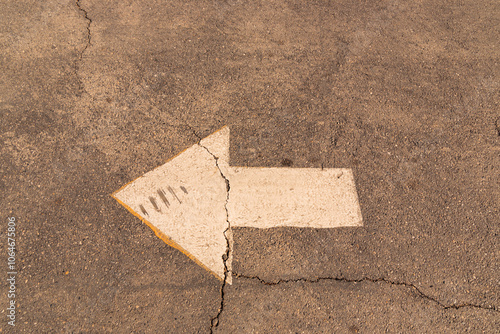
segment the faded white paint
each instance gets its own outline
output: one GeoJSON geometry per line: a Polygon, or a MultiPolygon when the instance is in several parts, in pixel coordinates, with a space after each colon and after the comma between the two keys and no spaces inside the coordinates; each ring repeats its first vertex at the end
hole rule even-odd
{"type": "Polygon", "coordinates": [[[231,191],[228,204],[229,220],[233,226],[267,228],[284,226],[295,227],[330,228],[346,226],[362,226],[362,219],[352,172],[350,169],[283,168],[236,168],[230,176],[231,191]]]}
{"type": "MultiPolygon", "coordinates": [[[[135,214],[161,232],[157,234],[168,243],[179,249],[220,278],[224,280],[224,264],[223,257],[227,252],[227,245],[232,249],[232,233],[229,226],[247,227],[268,228],[285,226],[294,227],[330,228],[348,226],[362,226],[362,219],[352,170],[344,168],[321,169],[315,168],[253,168],[229,166],[229,128],[225,127],[191,147],[165,164],[134,181],[115,193],[114,197],[135,214]],[[230,190],[227,194],[225,178],[229,181],[230,190]]],[[[230,251],[226,266],[231,271],[232,252],[230,251]]],[[[231,283],[230,273],[227,282],[231,283]]]]}

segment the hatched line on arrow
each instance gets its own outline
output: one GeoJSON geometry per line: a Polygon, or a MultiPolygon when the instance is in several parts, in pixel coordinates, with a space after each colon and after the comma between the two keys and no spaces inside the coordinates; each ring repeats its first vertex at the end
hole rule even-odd
{"type": "Polygon", "coordinates": [[[167,208],[171,207],[170,206],[170,204],[168,200],[165,195],[165,193],[163,189],[158,189],[157,192],[160,197],[161,200],[163,201],[167,208]]]}
{"type": "Polygon", "coordinates": [[[178,200],[181,205],[182,203],[182,202],[176,194],[172,187],[170,186],[167,188],[172,195],[178,200]]]}

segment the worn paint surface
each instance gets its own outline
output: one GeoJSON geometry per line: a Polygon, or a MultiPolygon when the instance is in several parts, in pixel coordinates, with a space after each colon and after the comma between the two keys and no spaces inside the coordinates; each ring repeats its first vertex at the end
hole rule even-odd
{"type": "Polygon", "coordinates": [[[229,218],[233,226],[267,228],[283,226],[298,227],[329,228],[347,226],[362,226],[362,218],[355,187],[353,175],[351,169],[281,168],[237,168],[230,177],[231,183],[231,193],[228,205],[229,218]]]}

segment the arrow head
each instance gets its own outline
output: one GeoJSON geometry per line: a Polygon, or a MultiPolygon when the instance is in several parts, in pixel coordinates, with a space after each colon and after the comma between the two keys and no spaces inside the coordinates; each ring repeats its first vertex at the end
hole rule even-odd
{"type": "Polygon", "coordinates": [[[225,208],[227,195],[226,184],[216,163],[222,165],[227,164],[229,137],[229,129],[226,127],[187,149],[163,165],[147,173],[123,187],[112,195],[115,199],[154,230],[158,237],[187,255],[198,264],[204,267],[220,279],[224,280],[224,263],[221,258],[227,253],[227,241],[223,233],[228,227],[227,216],[225,208]]]}

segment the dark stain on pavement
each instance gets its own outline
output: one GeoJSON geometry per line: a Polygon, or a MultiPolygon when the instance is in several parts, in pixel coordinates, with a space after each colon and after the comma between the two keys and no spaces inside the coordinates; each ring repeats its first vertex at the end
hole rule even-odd
{"type": "Polygon", "coordinates": [[[281,161],[281,165],[285,167],[291,167],[293,165],[293,161],[289,159],[286,158],[281,161]]]}

